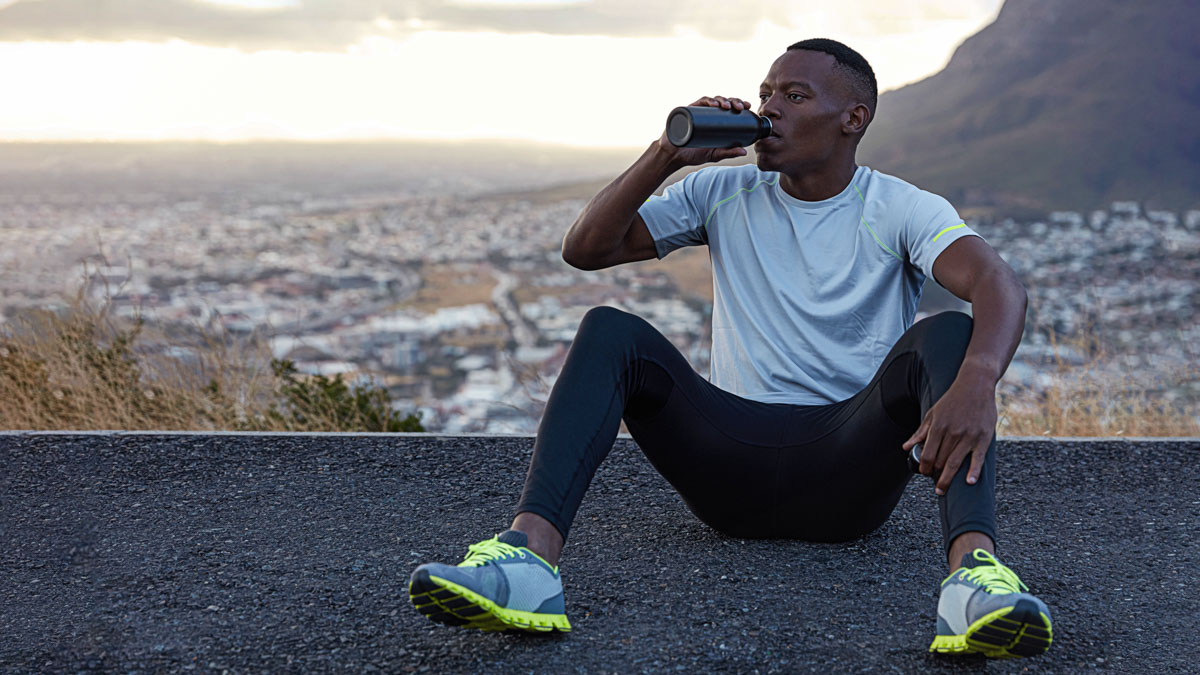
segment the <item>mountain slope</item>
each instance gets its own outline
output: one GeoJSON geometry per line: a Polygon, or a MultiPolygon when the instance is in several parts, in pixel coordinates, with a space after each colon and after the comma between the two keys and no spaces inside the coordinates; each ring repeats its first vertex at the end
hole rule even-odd
{"type": "Polygon", "coordinates": [[[1026,206],[1034,209],[1089,208],[1128,198],[1178,209],[1200,204],[1200,2],[1185,0],[1130,2],[1126,0],[1007,0],[995,22],[962,43],[944,70],[925,80],[881,96],[877,115],[860,147],[859,162],[902,177],[964,205],[1026,206]]]}

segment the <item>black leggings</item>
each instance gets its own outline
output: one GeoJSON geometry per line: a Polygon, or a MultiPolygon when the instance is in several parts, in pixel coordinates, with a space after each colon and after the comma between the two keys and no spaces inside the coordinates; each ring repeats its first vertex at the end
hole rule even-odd
{"type": "MultiPolygon", "coordinates": [[[[973,320],[961,312],[944,312],[916,322],[901,336],[866,387],[850,399],[826,405],[769,404],[750,400],[722,390],[702,378],[667,338],[639,316],[608,307],[594,307],[584,316],[539,426],[532,459],[517,513],[531,512],[546,518],[565,536],[597,467],[610,452],[623,418],[635,442],[698,518],[718,531],[740,538],[793,538],[823,542],[847,541],[873,531],[889,518],[913,473],[901,444],[917,429],[925,413],[947,390],[956,376],[972,332],[973,320]]],[[[970,464],[965,460],[944,496],[937,497],[946,551],[955,537],[967,531],[980,531],[994,539],[995,438],[993,434],[980,480],[973,486],[964,481],[970,464]]]]}

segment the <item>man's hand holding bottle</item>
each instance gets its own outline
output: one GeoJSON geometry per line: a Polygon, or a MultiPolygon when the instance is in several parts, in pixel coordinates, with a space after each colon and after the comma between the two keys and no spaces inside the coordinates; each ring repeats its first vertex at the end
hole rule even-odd
{"type": "MultiPolygon", "coordinates": [[[[658,141],[658,150],[670,159],[671,163],[680,167],[697,165],[745,156],[748,151],[743,147],[721,148],[705,148],[679,147],[670,142],[666,129],[658,141]]],[[[734,111],[752,111],[752,105],[744,100],[719,96],[710,97],[705,96],[689,105],[694,106],[711,107],[734,111]]]]}

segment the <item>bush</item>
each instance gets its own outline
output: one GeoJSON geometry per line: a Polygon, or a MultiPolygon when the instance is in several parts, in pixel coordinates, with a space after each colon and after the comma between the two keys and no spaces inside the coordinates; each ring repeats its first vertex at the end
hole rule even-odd
{"type": "Polygon", "coordinates": [[[278,406],[272,404],[267,413],[268,418],[289,429],[310,431],[333,429],[345,431],[388,432],[419,432],[424,430],[416,414],[403,415],[393,410],[387,392],[383,388],[357,385],[350,389],[339,374],[332,379],[319,375],[302,378],[291,361],[271,360],[272,371],[280,384],[280,393],[285,400],[278,406]]]}
{"type": "MultiPolygon", "coordinates": [[[[0,335],[0,424],[9,429],[169,429],[188,428],[191,421],[205,418],[207,407],[182,388],[146,376],[140,357],[133,348],[145,325],[139,317],[129,326],[117,329],[103,312],[68,312],[61,315],[39,309],[19,320],[15,329],[0,335]]],[[[196,423],[202,428],[212,428],[212,419],[196,423]]]]}

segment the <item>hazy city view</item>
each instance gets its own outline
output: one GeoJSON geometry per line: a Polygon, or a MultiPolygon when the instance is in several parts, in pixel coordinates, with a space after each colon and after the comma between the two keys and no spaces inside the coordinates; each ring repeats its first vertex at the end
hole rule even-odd
{"type": "MultiPolygon", "coordinates": [[[[230,335],[262,334],[274,357],[293,360],[301,371],[366,379],[386,386],[398,410],[419,411],[426,430],[445,432],[533,433],[583,313],[595,305],[612,305],[641,315],[668,336],[707,378],[712,290],[706,248],[677,251],[666,259],[587,273],[561,261],[561,239],[591,194],[631,162],[639,150],[582,150],[525,144],[11,144],[0,156],[0,283],[5,320],[28,308],[63,306],[89,273],[93,295],[111,294],[119,315],[141,314],[157,326],[230,335]]],[[[1077,342],[1082,335],[1107,351],[1102,365],[1113,377],[1184,405],[1200,398],[1194,365],[1200,337],[1200,210],[1150,210],[1132,193],[1127,199],[1084,212],[1064,210],[1033,217],[963,210],[964,217],[1016,269],[1031,293],[1030,324],[1003,386],[1038,389],[1064,376],[1053,364],[1090,361],[1077,342]]],[[[964,304],[927,285],[922,314],[964,304]]],[[[160,344],[186,358],[189,346],[160,344]]]]}

